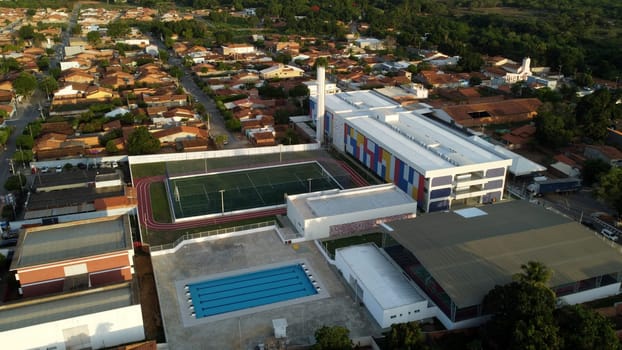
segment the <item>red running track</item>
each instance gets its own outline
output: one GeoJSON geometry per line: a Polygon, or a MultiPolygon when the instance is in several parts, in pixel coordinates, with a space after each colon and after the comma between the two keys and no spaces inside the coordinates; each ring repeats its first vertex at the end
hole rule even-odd
{"type": "MultiPolygon", "coordinates": [[[[165,176],[152,176],[135,180],[135,185],[138,198],[138,208],[140,223],[144,225],[149,229],[158,230],[169,230],[186,229],[211,225],[221,224],[230,222],[276,215],[284,215],[286,212],[286,208],[278,208],[256,211],[240,214],[219,216],[212,218],[195,220],[176,223],[163,223],[158,221],[153,216],[150,195],[150,184],[157,182],[164,182],[165,176]]],[[[368,182],[352,169],[344,161],[339,161],[340,165],[349,173],[354,183],[360,187],[369,186],[368,182]]]]}
{"type": "Polygon", "coordinates": [[[164,176],[154,176],[136,180],[135,183],[138,199],[138,207],[140,222],[149,229],[158,230],[168,230],[187,229],[197,227],[219,224],[242,220],[268,216],[285,214],[286,208],[278,208],[252,212],[240,214],[220,216],[212,218],[195,220],[191,221],[176,223],[165,223],[159,222],[153,217],[152,212],[150,196],[150,185],[155,182],[160,182],[164,181],[164,176]]]}

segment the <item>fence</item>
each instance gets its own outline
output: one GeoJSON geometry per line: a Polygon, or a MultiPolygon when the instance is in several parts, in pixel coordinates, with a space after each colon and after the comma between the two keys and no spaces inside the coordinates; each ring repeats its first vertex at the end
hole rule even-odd
{"type": "Polygon", "coordinates": [[[311,151],[320,149],[319,143],[312,143],[310,144],[286,145],[280,145],[267,147],[249,148],[230,149],[222,150],[195,152],[175,153],[150,155],[132,156],[128,157],[130,165],[160,162],[191,160],[200,160],[214,158],[220,158],[242,156],[248,156],[289,152],[311,151]]]}
{"type": "MultiPolygon", "coordinates": [[[[207,231],[189,234],[187,233],[178,238],[175,242],[157,246],[150,246],[150,252],[152,253],[160,251],[175,249],[176,248],[185,241],[218,236],[227,235],[238,232],[254,230],[262,228],[277,227],[276,220],[271,220],[263,222],[232,227],[207,231]]],[[[222,239],[226,237],[218,237],[222,239]]]]}

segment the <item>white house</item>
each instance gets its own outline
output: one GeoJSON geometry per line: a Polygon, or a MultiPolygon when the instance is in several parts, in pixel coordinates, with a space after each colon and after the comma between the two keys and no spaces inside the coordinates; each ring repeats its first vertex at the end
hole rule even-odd
{"type": "Polygon", "coordinates": [[[381,50],[385,48],[382,41],[378,39],[374,38],[360,38],[355,40],[355,44],[359,47],[363,49],[377,50],[381,50]]]}
{"type": "Polygon", "coordinates": [[[80,68],[80,66],[79,62],[75,61],[64,61],[60,62],[60,67],[61,71],[63,71],[72,68],[80,68]]]}

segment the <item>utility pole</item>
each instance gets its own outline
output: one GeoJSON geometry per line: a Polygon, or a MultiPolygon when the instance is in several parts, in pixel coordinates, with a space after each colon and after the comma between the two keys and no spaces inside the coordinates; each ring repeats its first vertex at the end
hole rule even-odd
{"type": "Polygon", "coordinates": [[[223,216],[224,214],[224,194],[225,190],[223,189],[219,190],[219,191],[221,195],[221,212],[223,216]]]}

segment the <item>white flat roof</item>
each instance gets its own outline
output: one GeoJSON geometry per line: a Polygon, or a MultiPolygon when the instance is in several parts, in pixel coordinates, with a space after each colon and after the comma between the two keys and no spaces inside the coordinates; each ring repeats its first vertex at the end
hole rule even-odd
{"type": "Polygon", "coordinates": [[[385,310],[427,300],[416,291],[403,274],[401,270],[391,263],[385,255],[381,253],[375,245],[370,243],[370,244],[359,245],[342,248],[336,250],[336,254],[341,255],[344,261],[350,268],[353,273],[357,276],[359,284],[365,287],[385,310]]]}
{"type": "Polygon", "coordinates": [[[496,152],[472,139],[431,120],[421,114],[431,110],[426,108],[415,111],[408,111],[374,91],[357,91],[326,96],[326,105],[328,109],[341,116],[349,124],[410,164],[423,174],[428,171],[444,169],[498,161],[509,161],[509,156],[501,152],[496,152]]]}
{"type": "Polygon", "coordinates": [[[345,190],[335,190],[304,194],[291,196],[292,201],[305,218],[327,217],[349,213],[366,211],[376,209],[409,204],[413,204],[413,211],[416,211],[416,201],[392,184],[383,184],[379,185],[345,190]]]}
{"type": "Polygon", "coordinates": [[[325,106],[336,113],[343,114],[361,115],[367,111],[379,109],[395,109],[400,108],[399,104],[385,97],[378,93],[373,93],[369,91],[355,91],[351,92],[342,92],[337,94],[325,95],[325,106]]]}

